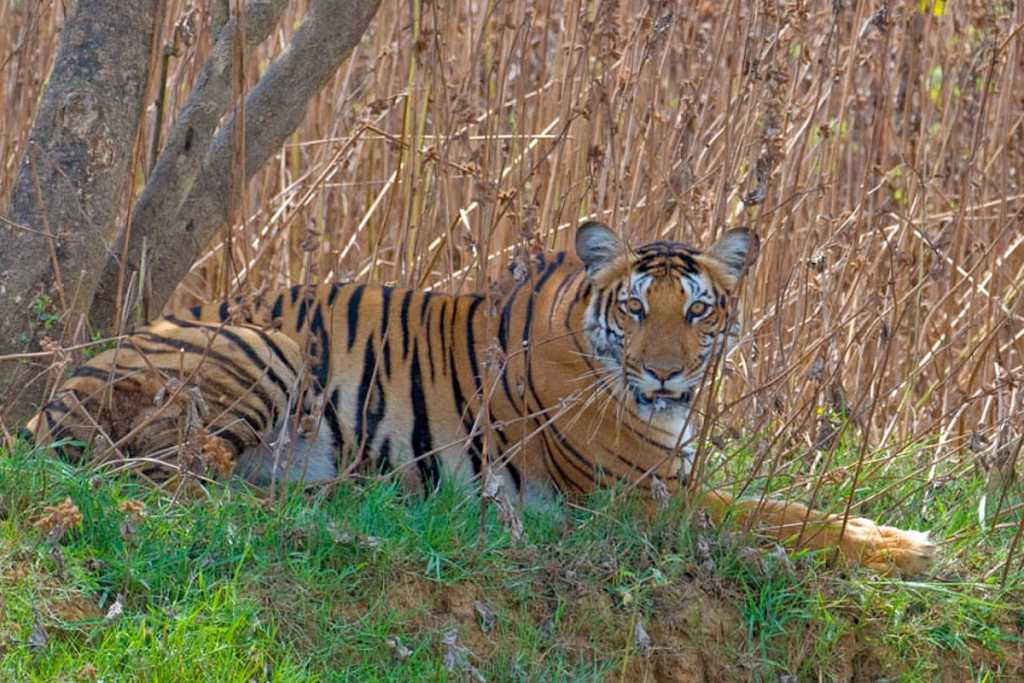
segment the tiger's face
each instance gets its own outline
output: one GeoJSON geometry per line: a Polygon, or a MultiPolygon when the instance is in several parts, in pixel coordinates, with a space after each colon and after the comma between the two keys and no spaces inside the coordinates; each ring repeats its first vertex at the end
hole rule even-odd
{"type": "Polygon", "coordinates": [[[705,253],[676,242],[657,241],[631,251],[609,228],[598,223],[586,223],[577,230],[576,251],[585,264],[594,292],[584,318],[584,331],[594,353],[608,369],[620,377],[620,388],[641,412],[657,412],[685,409],[689,404],[715,354],[722,351],[734,320],[729,315],[733,294],[747,268],[755,259],[760,245],[756,234],[744,228],[729,230],[705,253]]]}

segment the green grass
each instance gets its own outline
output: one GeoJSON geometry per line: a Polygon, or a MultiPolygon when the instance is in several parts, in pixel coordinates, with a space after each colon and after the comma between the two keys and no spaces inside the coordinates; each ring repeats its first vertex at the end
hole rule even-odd
{"type": "MultiPolygon", "coordinates": [[[[783,674],[806,680],[848,680],[852,675],[899,680],[1010,680],[1020,675],[1024,593],[1017,569],[1000,589],[1000,575],[981,576],[1005,555],[1013,529],[980,532],[970,506],[984,482],[966,476],[931,494],[928,506],[905,504],[895,523],[935,529],[939,538],[955,536],[931,578],[903,581],[828,567],[813,553],[790,554],[790,563],[729,534],[693,530],[679,504],[647,521],[632,502],[607,491],[592,497],[582,509],[527,514],[525,541],[515,542],[489,509],[481,531],[478,498],[451,485],[426,500],[408,500],[388,483],[344,484],[326,496],[295,491],[273,504],[239,485],[209,488],[209,497],[177,499],[127,478],[94,478],[58,460],[22,448],[0,456],[0,680],[89,680],[88,664],[102,680],[335,681],[463,680],[467,663],[489,681],[636,680],[701,668],[709,680],[776,680],[783,674]],[[84,519],[54,547],[32,523],[49,506],[70,496],[84,519]],[[121,506],[127,500],[143,501],[146,508],[130,529],[121,506]],[[447,669],[444,633],[457,632],[456,670],[447,669]],[[650,635],[652,650],[645,652],[633,637],[638,621],[650,635]],[[482,625],[477,602],[494,612],[493,624],[482,625]],[[119,618],[104,617],[116,599],[124,606],[119,618]]],[[[891,472],[867,485],[880,491],[891,472]]]]}

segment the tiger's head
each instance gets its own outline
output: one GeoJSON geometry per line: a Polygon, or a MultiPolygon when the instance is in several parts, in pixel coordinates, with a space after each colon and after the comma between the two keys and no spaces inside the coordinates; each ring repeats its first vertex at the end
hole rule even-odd
{"type": "Polygon", "coordinates": [[[676,242],[656,241],[631,249],[603,224],[591,222],[581,225],[576,234],[576,252],[583,262],[594,291],[584,317],[584,332],[594,353],[607,368],[621,374],[621,389],[643,415],[687,409],[715,353],[721,352],[736,320],[730,311],[738,285],[759,252],[759,239],[751,230],[739,228],[726,231],[713,246],[703,252],[676,242]]]}

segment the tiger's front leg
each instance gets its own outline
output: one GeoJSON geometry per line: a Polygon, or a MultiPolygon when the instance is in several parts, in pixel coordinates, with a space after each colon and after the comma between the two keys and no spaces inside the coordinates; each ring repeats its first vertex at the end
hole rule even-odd
{"type": "Polygon", "coordinates": [[[842,515],[822,513],[800,504],[772,499],[763,500],[737,499],[722,490],[708,490],[702,494],[700,501],[717,523],[730,514],[733,523],[765,533],[790,547],[816,549],[836,548],[842,562],[850,566],[864,566],[885,574],[904,576],[918,575],[930,568],[936,553],[936,547],[925,532],[880,525],[869,519],[851,516],[844,523],[842,515]]]}

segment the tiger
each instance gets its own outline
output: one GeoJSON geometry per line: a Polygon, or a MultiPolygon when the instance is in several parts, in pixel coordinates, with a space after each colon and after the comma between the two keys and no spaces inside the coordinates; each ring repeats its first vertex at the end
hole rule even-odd
{"type": "MultiPolygon", "coordinates": [[[[63,436],[86,441],[101,427],[113,430],[105,437],[133,456],[154,450],[173,451],[181,439],[183,412],[146,399],[166,391],[164,382],[171,376],[179,393],[190,385],[206,407],[205,441],[237,472],[258,485],[281,480],[317,483],[355,472],[389,473],[411,492],[430,493],[445,478],[479,486],[483,480],[522,504],[585,496],[601,486],[620,486],[639,491],[644,501],[690,490],[698,428],[695,398],[737,331],[739,288],[758,255],[761,240],[749,228],[728,229],[704,251],[675,241],[654,241],[633,248],[602,222],[586,221],[575,229],[575,252],[538,253],[501,293],[450,294],[354,282],[293,287],[270,295],[201,305],[174,313],[129,338],[128,349],[107,351],[83,365],[27,427],[39,444],[63,436]],[[111,390],[131,406],[84,420],[68,403],[87,404],[111,390]]],[[[869,519],[823,513],[789,501],[736,498],[727,490],[700,489],[695,502],[715,521],[752,527],[792,547],[836,550],[841,561],[899,575],[916,575],[928,569],[936,552],[928,533],[880,525],[869,519]]]]}

